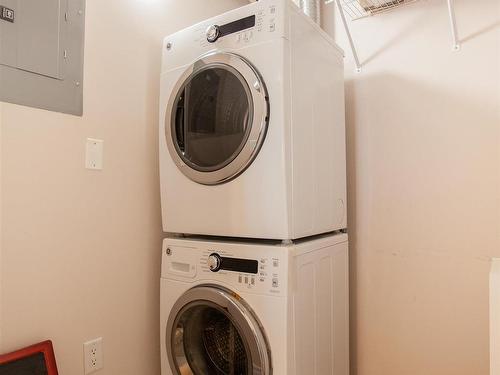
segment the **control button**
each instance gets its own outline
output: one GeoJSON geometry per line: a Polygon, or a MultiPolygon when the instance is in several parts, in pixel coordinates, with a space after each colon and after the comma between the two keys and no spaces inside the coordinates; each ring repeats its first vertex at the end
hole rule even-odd
{"type": "Polygon", "coordinates": [[[270,12],[271,14],[275,14],[276,12],[276,7],[275,6],[271,6],[270,8],[270,12]]]}
{"type": "Polygon", "coordinates": [[[242,277],[243,276],[239,275],[238,280],[239,283],[242,283],[242,277]]]}
{"type": "Polygon", "coordinates": [[[251,280],[251,284],[254,285],[255,285],[255,278],[252,278],[251,280]]]}
{"type": "Polygon", "coordinates": [[[273,278],[272,283],[272,287],[274,288],[278,288],[279,284],[279,282],[277,278],[273,278]]]}
{"type": "Polygon", "coordinates": [[[274,32],[276,27],[274,23],[271,23],[269,26],[269,30],[270,32],[274,32]]]}
{"type": "Polygon", "coordinates": [[[273,261],[273,265],[274,267],[278,267],[279,265],[279,260],[278,259],[274,259],[273,261]]]}
{"type": "Polygon", "coordinates": [[[212,26],[209,26],[206,32],[207,41],[211,43],[213,43],[218,40],[218,39],[220,35],[220,30],[219,26],[215,25],[210,25],[212,26]]]}
{"type": "Polygon", "coordinates": [[[221,259],[219,255],[215,253],[212,253],[208,258],[207,262],[209,269],[213,272],[217,272],[220,270],[221,264],[221,259]]]}
{"type": "Polygon", "coordinates": [[[249,277],[245,276],[245,284],[248,284],[248,278],[249,277]]]}

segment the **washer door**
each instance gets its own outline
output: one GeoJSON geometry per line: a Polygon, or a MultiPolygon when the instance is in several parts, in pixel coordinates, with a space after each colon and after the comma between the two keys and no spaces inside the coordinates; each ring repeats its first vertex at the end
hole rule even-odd
{"type": "Polygon", "coordinates": [[[236,177],[248,167],[257,155],[266,134],[269,118],[269,108],[267,92],[263,81],[251,64],[240,56],[228,53],[214,53],[205,56],[192,65],[183,75],[174,89],[168,105],[165,122],[166,140],[170,155],[182,173],[195,182],[207,185],[214,185],[226,182],[236,177]]]}
{"type": "Polygon", "coordinates": [[[262,328],[249,308],[235,294],[216,286],[199,286],[188,291],[177,301],[170,314],[167,325],[166,343],[170,365],[174,374],[179,375],[272,375],[270,351],[262,328]]]}

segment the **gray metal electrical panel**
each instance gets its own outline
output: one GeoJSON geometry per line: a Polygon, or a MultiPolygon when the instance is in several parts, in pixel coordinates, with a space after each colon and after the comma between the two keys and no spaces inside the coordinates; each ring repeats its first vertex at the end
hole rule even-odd
{"type": "Polygon", "coordinates": [[[0,101],[8,102],[82,116],[83,106],[83,57],[85,14],[85,0],[0,0],[0,101]]]}

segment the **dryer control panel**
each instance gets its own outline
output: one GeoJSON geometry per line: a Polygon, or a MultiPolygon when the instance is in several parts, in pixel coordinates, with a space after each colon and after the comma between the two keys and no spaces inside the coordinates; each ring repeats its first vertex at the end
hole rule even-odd
{"type": "Polygon", "coordinates": [[[251,11],[245,15],[241,15],[240,18],[232,18],[226,19],[225,15],[222,18],[209,20],[204,24],[199,26],[196,31],[198,43],[202,46],[209,47],[214,44],[219,44],[223,47],[233,47],[242,46],[252,41],[259,42],[269,38],[275,34],[280,24],[278,17],[280,7],[272,1],[269,1],[264,4],[255,4],[245,7],[251,11]]]}
{"type": "Polygon", "coordinates": [[[223,25],[218,25],[214,24],[209,26],[206,33],[207,41],[211,43],[216,42],[219,38],[223,37],[242,31],[255,27],[256,23],[256,15],[252,15],[223,25]]]}
{"type": "Polygon", "coordinates": [[[162,74],[191,64],[202,56],[217,51],[238,53],[249,58],[256,54],[262,59],[268,58],[268,62],[274,59],[280,59],[280,54],[276,52],[276,56],[267,50],[271,48],[273,52],[280,51],[282,47],[280,43],[289,38],[290,29],[288,20],[290,12],[299,10],[291,0],[261,0],[198,23],[185,29],[165,37],[163,43],[163,53],[162,74]],[[269,42],[275,43],[277,47],[265,47],[260,44],[269,42]],[[250,49],[243,53],[243,49],[250,49]]]}

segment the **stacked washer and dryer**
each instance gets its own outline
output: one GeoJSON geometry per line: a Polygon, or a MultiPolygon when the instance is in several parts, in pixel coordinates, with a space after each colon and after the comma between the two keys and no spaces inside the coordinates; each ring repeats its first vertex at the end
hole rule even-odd
{"type": "Polygon", "coordinates": [[[343,53],[327,35],[290,0],[262,0],[198,24],[165,38],[163,53],[160,107],[160,171],[163,229],[168,235],[163,244],[161,280],[161,337],[162,375],[347,375],[349,371],[348,242],[346,231],[346,181],[343,53]]]}

